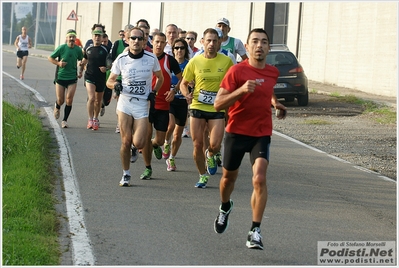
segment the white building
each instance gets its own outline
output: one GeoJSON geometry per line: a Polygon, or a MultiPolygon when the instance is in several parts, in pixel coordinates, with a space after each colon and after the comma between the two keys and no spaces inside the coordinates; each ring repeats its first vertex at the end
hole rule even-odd
{"type": "Polygon", "coordinates": [[[66,31],[71,28],[76,29],[82,42],[91,38],[91,28],[95,22],[104,24],[111,41],[118,39],[118,31],[129,23],[134,25],[140,19],[146,19],[152,28],[159,28],[162,32],[167,24],[172,23],[185,30],[195,30],[201,38],[203,30],[209,27],[215,27],[217,19],[224,17],[230,20],[231,27],[230,36],[238,38],[245,42],[251,28],[265,28],[274,43],[285,43],[297,56],[310,80],[337,85],[380,95],[397,97],[398,74],[397,65],[398,2],[291,2],[287,3],[277,2],[248,2],[244,1],[232,2],[205,2],[201,1],[191,2],[137,2],[126,2],[61,2],[58,6],[58,14],[56,46],[63,43],[66,31]],[[76,12],[78,20],[74,21],[66,19],[73,10],[76,12]]]}

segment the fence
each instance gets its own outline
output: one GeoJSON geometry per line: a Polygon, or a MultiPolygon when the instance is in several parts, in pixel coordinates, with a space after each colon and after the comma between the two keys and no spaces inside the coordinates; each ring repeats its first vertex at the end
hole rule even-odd
{"type": "Polygon", "coordinates": [[[54,46],[55,42],[57,15],[57,11],[58,3],[30,3],[10,2],[6,3],[2,2],[2,17],[3,19],[2,44],[13,44],[16,38],[21,32],[21,27],[26,27],[28,35],[32,40],[34,48],[41,45],[48,46],[54,46]]]}

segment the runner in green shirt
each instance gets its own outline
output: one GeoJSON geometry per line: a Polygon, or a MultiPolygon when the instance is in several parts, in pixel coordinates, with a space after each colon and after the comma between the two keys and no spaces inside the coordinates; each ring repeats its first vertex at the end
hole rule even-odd
{"type": "Polygon", "coordinates": [[[66,105],[64,111],[64,117],[61,124],[63,128],[68,128],[67,120],[72,108],[72,104],[77,85],[77,80],[82,77],[82,72],[77,73],[77,63],[83,59],[83,53],[81,48],[75,44],[76,38],[76,31],[72,29],[67,31],[66,38],[66,43],[59,46],[48,58],[50,62],[57,66],[54,82],[56,89],[56,101],[54,111],[54,116],[57,120],[60,115],[60,108],[66,101],[66,105]]]}

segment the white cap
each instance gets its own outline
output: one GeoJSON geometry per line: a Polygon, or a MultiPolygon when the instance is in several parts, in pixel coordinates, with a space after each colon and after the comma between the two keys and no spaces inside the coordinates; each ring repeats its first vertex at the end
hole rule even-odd
{"type": "Polygon", "coordinates": [[[217,24],[222,23],[228,26],[229,28],[230,26],[230,24],[228,19],[224,18],[221,18],[217,20],[217,24]]]}

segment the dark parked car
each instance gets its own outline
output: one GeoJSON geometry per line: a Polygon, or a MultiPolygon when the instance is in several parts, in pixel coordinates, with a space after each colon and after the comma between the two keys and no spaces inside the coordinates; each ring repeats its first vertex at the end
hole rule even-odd
{"type": "Polygon", "coordinates": [[[271,50],[270,50],[266,60],[266,63],[274,66],[279,69],[280,75],[274,88],[277,98],[284,98],[288,102],[292,102],[296,98],[299,106],[307,106],[309,101],[308,84],[308,80],[304,72],[303,68],[298,61],[295,55],[284,45],[271,45],[271,50]]]}

